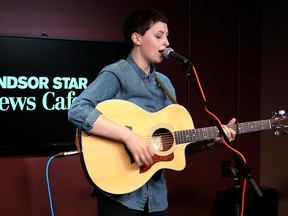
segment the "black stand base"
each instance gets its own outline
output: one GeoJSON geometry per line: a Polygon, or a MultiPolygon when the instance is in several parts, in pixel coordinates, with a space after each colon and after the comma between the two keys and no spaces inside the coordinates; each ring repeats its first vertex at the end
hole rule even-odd
{"type": "MultiPolygon", "coordinates": [[[[246,193],[244,211],[244,216],[262,216],[260,215],[278,216],[278,193],[276,189],[265,187],[260,187],[261,192],[262,190],[263,196],[261,197],[258,196],[253,189],[247,188],[246,193]]],[[[239,192],[235,188],[231,188],[224,191],[217,192],[215,201],[213,205],[213,216],[232,216],[236,214],[235,211],[240,210],[242,206],[234,206],[239,203],[234,201],[238,199],[239,192]]]]}

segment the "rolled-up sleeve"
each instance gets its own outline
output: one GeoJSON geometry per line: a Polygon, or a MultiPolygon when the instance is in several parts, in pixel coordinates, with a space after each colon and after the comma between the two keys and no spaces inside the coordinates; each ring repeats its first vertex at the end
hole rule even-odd
{"type": "Polygon", "coordinates": [[[118,88],[119,84],[117,77],[112,73],[108,71],[102,71],[99,75],[73,102],[70,107],[68,111],[68,121],[78,128],[80,128],[89,133],[92,128],[94,123],[101,114],[101,112],[96,109],[98,103],[110,99],[114,98],[118,88]]]}

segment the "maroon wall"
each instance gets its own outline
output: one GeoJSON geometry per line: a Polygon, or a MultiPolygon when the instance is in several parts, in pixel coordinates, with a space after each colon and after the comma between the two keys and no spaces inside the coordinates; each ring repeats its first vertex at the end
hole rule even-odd
{"type": "MultiPolygon", "coordinates": [[[[216,1],[172,1],[150,0],[141,2],[129,0],[121,1],[111,0],[101,2],[86,0],[59,1],[55,0],[44,2],[33,0],[22,1],[13,0],[0,3],[0,34],[40,35],[44,33],[51,37],[78,38],[102,40],[122,40],[121,27],[126,16],[131,11],[140,7],[154,7],[162,10],[169,18],[170,43],[175,51],[189,57],[193,62],[196,68],[210,108],[220,119],[223,123],[227,123],[231,117],[237,117],[240,122],[254,120],[258,120],[260,111],[258,98],[260,94],[257,79],[259,72],[259,59],[254,57],[258,52],[258,46],[250,46],[258,36],[258,30],[250,32],[250,28],[255,29],[259,24],[257,18],[258,5],[249,3],[251,9],[247,12],[247,4],[244,0],[240,6],[238,2],[216,1]],[[246,93],[250,87],[254,90],[246,93]],[[247,72],[250,78],[247,83],[247,72]],[[247,94],[251,94],[247,101],[247,94]]],[[[187,158],[187,168],[181,172],[168,171],[167,175],[171,215],[187,215],[187,211],[199,216],[211,216],[212,206],[216,192],[233,186],[233,178],[221,178],[221,163],[224,159],[233,161],[232,154],[223,146],[218,146],[212,150],[199,153],[187,158]]],[[[45,175],[46,167],[49,157],[37,157],[1,158],[0,215],[46,216],[50,215],[49,203],[45,175]]],[[[77,156],[54,160],[50,164],[49,173],[54,210],[56,215],[96,215],[96,201],[88,195],[90,186],[86,180],[77,156]]],[[[209,126],[207,122],[208,115],[204,111],[202,102],[190,83],[182,73],[182,69],[179,64],[166,60],[158,67],[170,77],[177,90],[178,101],[190,111],[196,127],[209,126]]],[[[247,135],[244,141],[240,139],[234,142],[247,157],[248,163],[257,182],[259,181],[259,135],[247,135]],[[247,147],[251,144],[253,149],[247,147]]],[[[19,130],[24,125],[17,123],[19,130]]],[[[45,123],[43,123],[43,131],[45,134],[45,123]]]]}

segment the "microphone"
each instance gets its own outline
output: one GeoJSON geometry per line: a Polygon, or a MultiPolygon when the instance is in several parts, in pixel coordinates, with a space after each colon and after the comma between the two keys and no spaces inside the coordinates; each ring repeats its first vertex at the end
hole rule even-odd
{"type": "Polygon", "coordinates": [[[192,62],[184,57],[174,52],[175,51],[171,48],[169,47],[165,49],[163,53],[163,56],[167,59],[171,59],[181,63],[182,64],[188,65],[192,66],[192,62]]]}
{"type": "Polygon", "coordinates": [[[79,151],[68,151],[66,152],[62,152],[55,155],[55,158],[58,158],[63,157],[76,155],[80,153],[79,151]]]}

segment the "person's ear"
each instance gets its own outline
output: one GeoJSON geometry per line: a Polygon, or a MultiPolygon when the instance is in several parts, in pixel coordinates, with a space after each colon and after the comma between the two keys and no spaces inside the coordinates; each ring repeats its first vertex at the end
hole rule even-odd
{"type": "Polygon", "coordinates": [[[134,44],[139,46],[141,43],[141,38],[139,34],[135,32],[131,35],[131,38],[134,44]]]}

